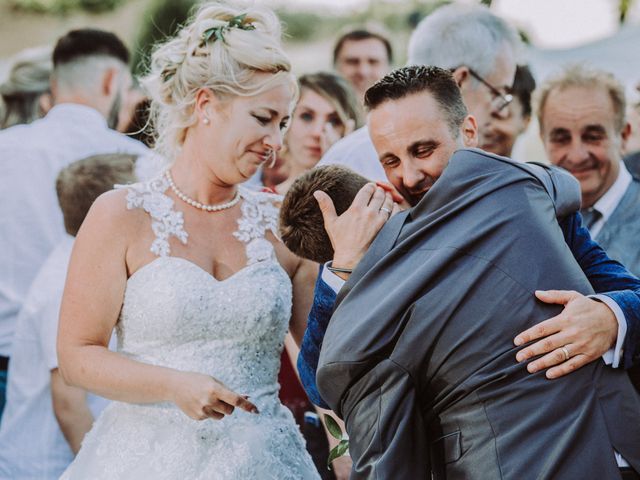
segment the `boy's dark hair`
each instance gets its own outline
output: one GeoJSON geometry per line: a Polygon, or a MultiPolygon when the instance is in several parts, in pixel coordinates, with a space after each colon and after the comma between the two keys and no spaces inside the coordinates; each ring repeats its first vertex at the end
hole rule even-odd
{"type": "Polygon", "coordinates": [[[364,29],[357,29],[346,33],[339,37],[335,45],[333,53],[333,63],[335,64],[342,48],[347,41],[360,41],[373,38],[382,42],[385,47],[389,64],[392,64],[393,60],[393,53],[391,43],[386,37],[381,34],[364,29]]]}
{"type": "Polygon", "coordinates": [[[517,98],[522,106],[522,113],[523,117],[531,117],[532,111],[532,107],[531,102],[532,94],[536,87],[536,82],[528,66],[529,65],[518,65],[516,69],[512,90],[511,92],[513,96],[517,98]]]}
{"type": "Polygon", "coordinates": [[[86,28],[70,31],[58,40],[53,52],[53,64],[55,69],[60,65],[72,62],[82,57],[89,56],[109,56],[118,59],[127,65],[129,61],[129,53],[127,48],[121,40],[111,32],[95,29],[86,28]]]}
{"type": "Polygon", "coordinates": [[[137,156],[128,154],[105,154],[92,156],[72,163],[63,169],[59,174],[56,181],[56,189],[59,203],[63,214],[66,231],[72,236],[76,235],[84,219],[95,199],[103,193],[113,189],[115,184],[126,184],[136,182],[134,165],[137,156]]]}
{"type": "Polygon", "coordinates": [[[347,210],[358,192],[369,180],[345,167],[334,165],[328,165],[313,169],[300,176],[292,185],[285,196],[280,212],[280,235],[286,246],[294,253],[300,257],[312,260],[319,263],[324,263],[333,259],[334,251],[329,238],[325,230],[322,214],[313,193],[319,190],[323,191],[331,197],[338,215],[347,210]]]}
{"type": "Polygon", "coordinates": [[[430,66],[409,66],[396,69],[386,75],[367,90],[365,94],[365,106],[371,111],[387,101],[401,99],[407,96],[425,91],[430,93],[435,99],[446,116],[449,128],[456,137],[459,133],[459,129],[468,113],[457,84],[450,71],[442,68],[430,66]]]}

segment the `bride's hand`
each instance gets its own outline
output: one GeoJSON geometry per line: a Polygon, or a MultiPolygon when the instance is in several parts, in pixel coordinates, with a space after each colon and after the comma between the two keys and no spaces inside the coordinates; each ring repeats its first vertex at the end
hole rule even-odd
{"type": "Polygon", "coordinates": [[[203,420],[207,418],[221,419],[226,415],[230,415],[238,407],[250,413],[259,413],[257,407],[243,396],[236,393],[229,389],[222,383],[210,376],[192,372],[177,372],[171,387],[172,401],[188,416],[196,420],[203,420]]]}

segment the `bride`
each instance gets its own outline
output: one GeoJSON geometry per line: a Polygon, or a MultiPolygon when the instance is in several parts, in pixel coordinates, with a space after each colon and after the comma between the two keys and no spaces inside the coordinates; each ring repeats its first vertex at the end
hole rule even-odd
{"type": "Polygon", "coordinates": [[[281,148],[282,140],[298,90],[280,43],[280,23],[271,11],[257,7],[244,10],[213,2],[202,7],[191,24],[155,51],[146,85],[152,98],[160,153],[173,162],[157,179],[110,192],[97,199],[77,237],[64,294],[58,344],[60,370],[67,382],[114,400],[95,423],[63,479],[162,479],[319,478],[290,412],[278,402],[277,379],[281,349],[288,328],[298,343],[303,335],[317,268],[292,255],[275,237],[278,197],[265,193],[252,193],[239,186],[281,148]],[[113,327],[118,335],[118,353],[106,349],[113,327]]]}

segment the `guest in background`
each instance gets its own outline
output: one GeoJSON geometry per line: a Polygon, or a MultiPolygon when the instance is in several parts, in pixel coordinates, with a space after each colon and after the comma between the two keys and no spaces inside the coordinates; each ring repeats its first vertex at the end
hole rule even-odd
{"type": "Polygon", "coordinates": [[[27,49],[16,55],[12,60],[8,77],[5,82],[0,85],[0,95],[2,99],[3,107],[0,118],[0,130],[19,124],[27,124],[43,116],[48,112],[52,105],[50,89],[50,78],[53,66],[52,61],[52,48],[47,46],[27,49]]]}
{"type": "Polygon", "coordinates": [[[58,200],[63,213],[66,234],[48,257],[31,286],[17,321],[9,369],[6,407],[0,429],[0,478],[53,480],[59,478],[79,449],[84,436],[91,427],[95,416],[106,406],[107,401],[66,384],[59,373],[56,351],[58,318],[68,263],[74,238],[94,200],[101,194],[112,189],[114,184],[134,183],[134,156],[122,154],[93,156],[70,164],[59,173],[56,184],[58,200]]]}
{"type": "Polygon", "coordinates": [[[331,73],[321,72],[314,74],[304,75],[299,78],[300,98],[296,106],[285,140],[285,151],[282,155],[288,172],[288,179],[276,186],[275,191],[280,194],[285,194],[291,184],[302,174],[316,165],[330,146],[338,140],[361,126],[362,121],[359,103],[349,84],[343,78],[331,73]]]}
{"type": "Polygon", "coordinates": [[[111,129],[117,122],[121,100],[131,84],[131,75],[127,66],[129,53],[122,41],[111,33],[99,30],[82,29],[69,32],[58,40],[53,52],[52,91],[54,106],[45,117],[25,126],[16,126],[0,131],[0,156],[2,160],[3,174],[0,179],[0,261],[3,270],[0,276],[0,412],[4,402],[5,378],[14,326],[25,295],[38,270],[50,252],[65,235],[61,211],[57,204],[54,184],[59,171],[72,162],[95,154],[123,152],[144,156],[150,152],[145,146],[111,129]]]}
{"type": "Polygon", "coordinates": [[[636,275],[640,275],[640,250],[637,245],[637,240],[640,235],[640,181],[633,179],[622,160],[622,153],[631,130],[625,119],[625,95],[623,86],[608,72],[575,64],[543,84],[539,95],[538,116],[543,144],[549,161],[568,170],[579,180],[582,192],[581,214],[592,238],[605,249],[610,257],[620,262],[636,275]]]}
{"type": "Polygon", "coordinates": [[[333,61],[335,70],[342,76],[350,82],[356,93],[360,102],[364,102],[364,94],[368,88],[390,71],[393,60],[393,53],[391,44],[388,38],[382,33],[366,29],[356,29],[348,32],[339,37],[335,45],[333,53],[333,61]]]}
{"type": "Polygon", "coordinates": [[[532,112],[531,101],[532,94],[537,85],[528,65],[518,65],[516,71],[511,92],[513,99],[509,105],[507,115],[503,117],[497,116],[484,131],[481,137],[481,148],[489,152],[506,157],[511,157],[514,145],[519,136],[526,131],[530,121],[532,112]]]}

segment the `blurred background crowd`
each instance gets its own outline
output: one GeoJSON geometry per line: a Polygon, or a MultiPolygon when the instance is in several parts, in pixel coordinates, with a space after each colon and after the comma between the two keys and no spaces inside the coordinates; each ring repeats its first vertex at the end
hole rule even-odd
{"type": "MultiPolygon", "coordinates": [[[[70,81],[57,84],[67,103],[78,103],[96,109],[107,121],[107,125],[95,125],[87,112],[65,112],[68,121],[83,124],[95,147],[67,146],[65,152],[36,160],[49,165],[31,178],[32,197],[42,196],[40,206],[23,204],[42,215],[25,230],[4,230],[2,241],[18,243],[25,253],[16,260],[17,248],[7,248],[3,258],[18,275],[0,279],[0,374],[3,408],[6,381],[22,400],[6,410],[0,431],[0,475],[3,467],[3,441],[13,442],[25,424],[20,417],[41,408],[47,418],[29,420],[42,425],[49,421],[48,432],[63,445],[53,466],[43,466],[41,470],[57,473],[72,457],[91,422],[78,415],[78,404],[87,405],[84,395],[69,389],[55,376],[36,379],[37,368],[14,367],[21,377],[6,379],[10,363],[40,361],[44,369],[55,370],[55,321],[46,328],[37,322],[38,308],[53,312],[55,307],[37,298],[34,278],[56,242],[63,218],[67,233],[74,235],[93,198],[113,184],[154,175],[151,151],[155,142],[148,130],[148,99],[135,77],[145,74],[154,44],[174,34],[198,2],[185,0],[4,0],[0,5],[0,130],[31,123],[47,114],[60,99],[56,99],[49,80],[56,60],[52,55],[55,42],[73,28],[95,28],[115,33],[131,50],[108,38],[108,55],[131,68],[132,78],[118,96],[105,88],[111,79],[79,71],[68,73],[70,81]],[[120,157],[94,157],[105,152],[96,138],[119,144],[120,157]],[[39,381],[39,399],[30,401],[28,392],[39,381]],[[125,134],[130,137],[108,137],[106,127],[125,134]],[[30,351],[36,336],[46,347],[30,351]],[[80,210],[74,200],[84,195],[88,197],[80,210]],[[97,174],[105,180],[100,186],[91,180],[97,174]],[[54,228],[35,224],[58,221],[54,228]],[[15,323],[21,333],[13,340],[15,323]],[[33,312],[24,310],[30,301],[33,312]],[[105,176],[104,170],[119,173],[105,176]],[[81,97],[93,97],[94,104],[81,97]]],[[[286,30],[286,46],[302,91],[281,154],[250,181],[254,187],[284,194],[296,178],[316,165],[333,144],[366,124],[362,103],[365,90],[394,67],[406,64],[410,35],[424,17],[448,2],[420,0],[346,0],[317,3],[299,0],[267,2],[277,10],[286,30]]],[[[470,75],[492,93],[496,105],[508,97],[506,104],[497,107],[491,129],[481,132],[483,149],[524,161],[553,162],[554,149],[541,143],[533,100],[536,88],[550,76],[576,61],[612,74],[620,85],[603,77],[577,70],[567,76],[585,76],[585,83],[575,88],[604,88],[614,100],[614,115],[609,119],[619,129],[618,118],[625,115],[630,127],[624,131],[623,151],[613,153],[613,163],[624,157],[632,177],[640,172],[640,110],[637,91],[640,75],[640,2],[626,0],[550,1],[460,1],[459,3],[483,4],[518,28],[525,46],[512,86],[494,85],[489,76],[469,68],[470,75]]],[[[326,439],[318,416],[299,385],[290,360],[296,353],[293,347],[282,358],[281,397],[295,414],[323,476],[347,478],[349,463],[338,459],[333,472],[323,467],[332,438],[326,439]]],[[[587,207],[592,207],[617,180],[617,166],[612,176],[608,174],[587,207]]],[[[62,68],[79,49],[76,43],[66,51],[60,48],[57,62],[62,68]]],[[[561,78],[546,89],[552,99],[553,89],[567,89],[570,82],[561,78]]],[[[637,275],[640,269],[636,253],[623,263],[637,275]]],[[[617,205],[612,205],[605,219],[596,219],[593,234],[598,233],[617,205]]],[[[63,126],[62,110],[58,111],[49,121],[63,126]]],[[[38,133],[31,132],[16,143],[29,143],[38,133]]],[[[559,105],[574,105],[574,98],[557,99],[559,105]]],[[[614,202],[618,202],[631,180],[625,177],[625,186],[614,202]]],[[[71,44],[84,40],[70,37],[71,44]]],[[[5,203],[3,213],[12,211],[5,203]]]]}

